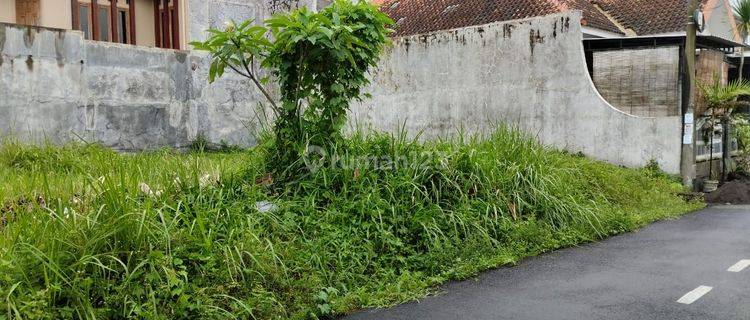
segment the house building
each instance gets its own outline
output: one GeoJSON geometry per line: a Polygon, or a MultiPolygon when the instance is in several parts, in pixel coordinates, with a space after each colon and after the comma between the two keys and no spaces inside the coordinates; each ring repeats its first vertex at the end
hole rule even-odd
{"type": "Polygon", "coordinates": [[[261,21],[275,11],[304,6],[314,9],[328,4],[330,0],[247,0],[243,1],[223,0],[206,1],[202,0],[0,0],[0,23],[16,24],[68,30],[77,30],[82,31],[85,39],[100,41],[170,49],[187,49],[190,41],[203,39],[205,30],[212,27],[220,27],[229,20],[242,21],[249,18],[261,21]]]}
{"type": "Polygon", "coordinates": [[[178,49],[185,48],[187,41],[185,24],[187,13],[184,0],[0,0],[0,22],[38,26],[42,27],[82,31],[86,39],[154,47],[178,49]]]}

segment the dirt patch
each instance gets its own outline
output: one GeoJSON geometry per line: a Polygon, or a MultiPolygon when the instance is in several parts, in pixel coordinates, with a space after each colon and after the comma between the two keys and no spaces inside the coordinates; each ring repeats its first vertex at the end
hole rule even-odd
{"type": "Polygon", "coordinates": [[[705,195],[706,202],[711,203],[719,203],[742,204],[750,204],[750,181],[746,180],[734,180],[724,184],[715,191],[705,195]]]}

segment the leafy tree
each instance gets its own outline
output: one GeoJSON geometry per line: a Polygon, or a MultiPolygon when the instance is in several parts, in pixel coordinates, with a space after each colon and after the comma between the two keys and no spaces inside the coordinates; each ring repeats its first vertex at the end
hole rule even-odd
{"type": "MultiPolygon", "coordinates": [[[[738,29],[742,38],[743,45],[750,34],[750,0],[738,0],[734,7],[734,14],[738,29]]],[[[745,58],[744,55],[744,47],[740,47],[740,64],[739,79],[742,80],[743,78],[743,71],[745,58]]]]}
{"type": "Polygon", "coordinates": [[[376,65],[383,49],[389,40],[391,20],[370,3],[364,0],[355,3],[345,0],[337,0],[321,12],[313,12],[303,7],[286,13],[277,14],[265,21],[265,26],[252,25],[252,21],[246,21],[238,26],[231,24],[224,30],[210,30],[211,37],[204,42],[193,43],[195,48],[211,51],[212,60],[209,75],[210,82],[222,76],[226,68],[252,80],[269,101],[276,116],[274,124],[274,151],[268,162],[272,167],[271,171],[286,176],[298,174],[302,168],[300,159],[308,145],[316,145],[327,148],[334,146],[342,139],[341,129],[345,125],[350,103],[361,98],[361,89],[369,83],[367,71],[376,65]],[[268,79],[260,78],[254,67],[258,64],[272,73],[279,86],[280,98],[278,104],[263,86],[268,79]]]}

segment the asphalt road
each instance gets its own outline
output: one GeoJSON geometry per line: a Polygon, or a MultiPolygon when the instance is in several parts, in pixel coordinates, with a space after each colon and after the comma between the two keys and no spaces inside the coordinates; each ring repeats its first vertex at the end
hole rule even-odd
{"type": "Polygon", "coordinates": [[[361,311],[344,319],[577,319],[750,319],[750,267],[745,259],[750,259],[750,206],[720,206],[711,208],[674,220],[655,223],[637,232],[618,236],[597,243],[561,250],[522,261],[516,266],[487,271],[473,280],[449,283],[442,287],[443,293],[389,309],[361,311]]]}

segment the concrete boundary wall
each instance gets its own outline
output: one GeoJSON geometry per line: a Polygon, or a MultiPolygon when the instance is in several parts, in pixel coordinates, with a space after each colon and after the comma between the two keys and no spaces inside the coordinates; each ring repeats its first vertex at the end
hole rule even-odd
{"type": "Polygon", "coordinates": [[[373,77],[373,82],[368,90],[373,97],[353,109],[357,123],[368,123],[382,130],[397,130],[403,126],[411,133],[423,130],[427,137],[450,135],[462,128],[470,132],[483,132],[500,122],[518,127],[535,136],[543,143],[621,165],[639,167],[654,159],[668,173],[679,173],[681,138],[681,120],[679,116],[652,118],[638,117],[620,111],[605,101],[595,88],[587,71],[582,43],[581,12],[570,12],[548,16],[438,32],[395,39],[392,49],[383,58],[373,77]]]}
{"type": "Polygon", "coordinates": [[[80,32],[0,24],[0,135],[11,135],[25,141],[49,140],[55,143],[80,139],[90,142],[97,142],[114,149],[124,151],[169,147],[184,148],[200,134],[217,143],[223,140],[229,144],[251,145],[255,143],[251,133],[256,125],[258,103],[261,97],[248,81],[230,75],[211,85],[207,83],[208,59],[205,53],[157,49],[84,40],[80,32]]]}
{"type": "MultiPolygon", "coordinates": [[[[679,173],[681,125],[679,117],[643,118],[626,114],[609,105],[597,92],[587,72],[581,41],[580,12],[572,12],[543,17],[453,30],[396,39],[373,74],[373,82],[368,91],[374,96],[353,108],[352,123],[367,124],[386,130],[397,130],[404,125],[411,134],[424,130],[427,137],[454,134],[460,127],[474,132],[487,130],[499,122],[517,126],[535,136],[543,143],[626,166],[643,166],[653,158],[669,173],[679,173]]],[[[0,136],[12,135],[26,141],[48,140],[58,142],[82,139],[124,151],[186,146],[202,133],[209,141],[249,146],[255,144],[252,133],[258,126],[258,104],[264,100],[248,81],[229,75],[211,85],[207,84],[208,59],[204,53],[155,49],[83,40],[81,32],[0,24],[0,136]]]]}

